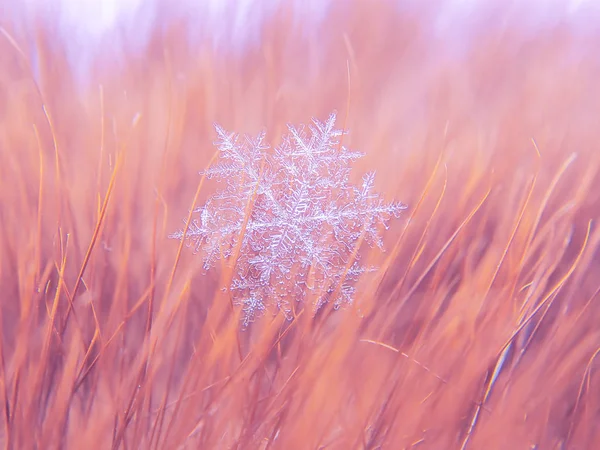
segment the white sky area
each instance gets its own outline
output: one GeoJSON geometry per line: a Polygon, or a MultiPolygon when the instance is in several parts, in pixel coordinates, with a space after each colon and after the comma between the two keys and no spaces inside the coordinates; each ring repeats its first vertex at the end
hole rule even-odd
{"type": "MultiPolygon", "coordinates": [[[[168,5],[169,11],[182,14],[197,21],[199,28],[208,25],[218,34],[219,28],[216,24],[223,23],[223,32],[229,35],[232,40],[243,39],[243,35],[252,32],[277,4],[285,2],[295,5],[297,16],[311,15],[318,20],[325,10],[328,0],[168,0],[163,3],[168,5]]],[[[78,37],[92,43],[116,28],[123,27],[127,29],[136,26],[139,21],[143,30],[146,21],[156,19],[160,23],[161,18],[153,16],[154,2],[150,0],[24,0],[40,4],[42,8],[50,8],[58,13],[61,27],[78,37]]]]}
{"type": "MultiPolygon", "coordinates": [[[[191,39],[197,33],[212,40],[212,45],[222,49],[239,49],[246,45],[258,43],[261,22],[270,16],[275,7],[284,3],[294,8],[293,16],[307,31],[324,18],[329,4],[333,1],[344,2],[349,0],[162,0],[163,5],[169,5],[157,14],[154,0],[15,0],[5,5],[5,17],[28,17],[36,13],[58,25],[57,31],[65,44],[71,61],[80,68],[84,69],[97,48],[114,50],[116,56],[119,51],[119,39],[124,38],[127,42],[129,49],[144,45],[151,29],[169,24],[169,15],[184,17],[194,26],[189,29],[191,39]]],[[[576,33],[585,34],[598,29],[600,22],[600,0],[440,0],[434,14],[428,18],[431,32],[461,51],[477,38],[478,24],[484,21],[485,25],[504,26],[500,19],[510,21],[511,27],[518,26],[527,33],[535,34],[562,21],[571,22],[576,33]]],[[[427,8],[428,0],[387,0],[397,3],[400,14],[403,9],[426,8],[424,15],[432,15],[432,8],[427,8]]],[[[375,4],[377,0],[361,0],[375,4]]]]}
{"type": "MultiPolygon", "coordinates": [[[[46,0],[46,2],[60,4],[65,19],[76,25],[85,24],[90,33],[98,33],[108,30],[113,27],[121,20],[126,19],[139,8],[144,6],[147,0],[46,0]]],[[[191,9],[202,9],[216,16],[226,12],[232,4],[236,4],[234,10],[243,14],[252,9],[260,9],[261,4],[274,3],[273,0],[181,0],[172,2],[173,4],[184,5],[191,9]]],[[[600,9],[597,0],[530,0],[526,2],[532,11],[542,15],[548,14],[551,10],[560,10],[564,13],[575,14],[579,11],[590,9],[600,9]]],[[[486,0],[446,0],[446,9],[448,14],[459,13],[467,13],[486,3],[486,0]]],[[[301,2],[304,9],[310,9],[314,12],[318,12],[319,4],[325,4],[328,0],[313,1],[305,0],[301,2]]]]}
{"type": "MultiPolygon", "coordinates": [[[[48,8],[59,14],[61,25],[79,38],[93,41],[116,27],[130,25],[133,19],[139,20],[139,15],[147,17],[147,10],[152,8],[152,1],[146,0],[24,0],[24,3],[36,4],[43,9],[48,8]]],[[[284,2],[297,4],[297,12],[318,20],[325,10],[328,0],[171,0],[170,4],[176,10],[205,19],[214,24],[217,20],[226,22],[230,32],[243,33],[244,24],[251,28],[261,17],[265,17],[275,4],[284,2]]],[[[518,6],[524,22],[537,27],[561,18],[585,17],[591,12],[600,13],[600,0],[528,0],[515,2],[518,6]]],[[[469,16],[480,14],[490,3],[499,4],[485,0],[447,0],[440,9],[436,22],[442,28],[451,27],[453,23],[469,20],[469,16]]],[[[426,4],[426,0],[397,0],[399,4],[426,4]]],[[[511,1],[499,2],[509,6],[511,1]]]]}
{"type": "Polygon", "coordinates": [[[129,18],[143,4],[144,0],[53,0],[60,4],[62,19],[71,26],[80,27],[88,33],[92,35],[96,35],[111,29],[121,20],[129,18]]]}

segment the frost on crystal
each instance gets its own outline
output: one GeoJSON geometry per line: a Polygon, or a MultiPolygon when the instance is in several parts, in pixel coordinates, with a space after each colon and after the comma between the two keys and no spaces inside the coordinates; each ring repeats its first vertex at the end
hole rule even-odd
{"type": "Polygon", "coordinates": [[[355,295],[355,283],[364,272],[375,270],[359,264],[355,251],[360,240],[384,250],[379,230],[387,225],[390,218],[399,216],[406,206],[399,202],[386,203],[373,189],[375,173],[364,174],[361,185],[355,186],[349,183],[350,165],[364,155],[346,149],[339,142],[342,131],[335,129],[336,114],[331,114],[325,123],[314,119],[310,128],[288,126],[289,133],[271,153],[263,132],[255,138],[241,137],[216,125],[220,161],[203,172],[208,178],[214,178],[225,184],[224,189],[214,195],[203,205],[195,210],[185,236],[183,229],[169,236],[176,239],[185,239],[187,245],[202,255],[205,269],[210,269],[221,258],[229,259],[239,245],[233,281],[229,287],[235,303],[242,308],[244,327],[268,310],[282,312],[291,319],[292,301],[310,302],[314,312],[330,301],[336,309],[352,303],[355,295]]]}

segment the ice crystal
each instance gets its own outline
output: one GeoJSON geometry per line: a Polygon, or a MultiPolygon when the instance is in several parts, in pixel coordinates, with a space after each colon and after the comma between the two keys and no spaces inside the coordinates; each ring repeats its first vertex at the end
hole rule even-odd
{"type": "Polygon", "coordinates": [[[310,302],[314,312],[330,301],[335,308],[352,303],[355,296],[355,283],[363,273],[375,269],[360,265],[356,250],[362,240],[371,246],[383,247],[380,231],[392,217],[397,217],[407,207],[399,202],[386,203],[373,189],[375,173],[364,174],[361,186],[353,186],[349,180],[351,164],[364,155],[347,149],[338,141],[344,132],[335,128],[336,115],[332,113],[324,123],[314,119],[308,128],[288,126],[289,134],[284,137],[282,143],[270,152],[263,132],[254,138],[240,136],[215,125],[218,140],[215,144],[220,152],[220,161],[201,173],[225,183],[224,189],[211,197],[195,211],[184,236],[185,227],[169,237],[185,240],[186,244],[202,255],[205,269],[211,269],[220,258],[230,259],[238,248],[233,280],[229,288],[236,304],[242,307],[244,327],[267,310],[281,311],[290,319],[293,301],[310,302]]]}

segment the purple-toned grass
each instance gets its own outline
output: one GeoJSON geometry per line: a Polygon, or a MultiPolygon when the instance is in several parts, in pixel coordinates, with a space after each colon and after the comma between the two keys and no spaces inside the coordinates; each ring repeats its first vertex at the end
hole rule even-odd
{"type": "Polygon", "coordinates": [[[157,25],[146,49],[112,65],[109,54],[97,56],[86,84],[77,83],[62,44],[51,40],[52,28],[44,21],[32,22],[29,32],[5,22],[0,37],[0,392],[0,441],[5,448],[241,448],[245,449],[454,448],[595,448],[600,442],[598,423],[599,276],[600,146],[597,38],[560,24],[533,36],[508,26],[478,24],[477,38],[458,55],[432,36],[426,8],[402,13],[388,2],[336,3],[320,26],[309,32],[293,28],[294,18],[284,7],[262,27],[262,44],[237,54],[189,43],[186,21],[157,25]],[[338,109],[349,147],[367,153],[355,166],[357,175],[376,169],[378,190],[411,206],[385,235],[386,254],[372,253],[366,261],[381,268],[376,277],[356,286],[361,307],[319,315],[301,314],[292,321],[267,316],[241,332],[239,313],[221,289],[233,275],[229,264],[203,276],[202,261],[167,238],[192,205],[201,205],[218,185],[197,175],[214,157],[212,122],[251,135],[265,128],[276,142],[288,123],[303,123],[338,109]],[[34,68],[28,61],[32,41],[40,58],[34,68]]]}

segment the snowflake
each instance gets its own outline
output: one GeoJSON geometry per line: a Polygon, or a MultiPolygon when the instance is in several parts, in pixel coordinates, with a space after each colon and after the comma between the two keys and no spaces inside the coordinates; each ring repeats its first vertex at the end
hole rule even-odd
{"type": "Polygon", "coordinates": [[[349,183],[350,165],[364,155],[349,150],[340,145],[339,139],[343,132],[334,128],[337,115],[331,114],[326,122],[314,120],[309,128],[288,126],[289,133],[271,153],[263,132],[254,138],[240,136],[215,125],[218,140],[215,144],[220,152],[220,161],[201,173],[225,183],[224,189],[214,195],[203,205],[193,211],[192,219],[184,236],[185,228],[169,236],[175,239],[185,239],[187,245],[203,255],[204,269],[209,270],[221,258],[230,259],[238,247],[233,280],[228,288],[232,293],[235,304],[242,307],[244,327],[268,309],[282,312],[288,318],[292,318],[292,301],[310,303],[314,312],[330,301],[336,309],[354,302],[356,283],[363,273],[377,269],[360,266],[356,250],[362,239],[368,244],[384,250],[379,228],[386,228],[390,218],[399,216],[406,206],[399,202],[387,203],[373,191],[375,172],[364,174],[361,187],[349,183]]]}

